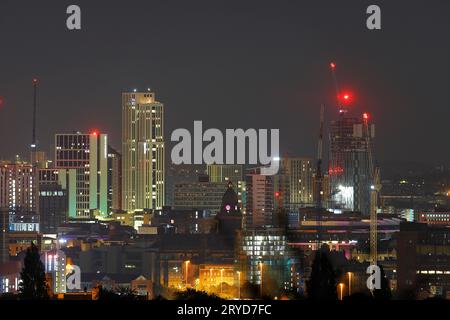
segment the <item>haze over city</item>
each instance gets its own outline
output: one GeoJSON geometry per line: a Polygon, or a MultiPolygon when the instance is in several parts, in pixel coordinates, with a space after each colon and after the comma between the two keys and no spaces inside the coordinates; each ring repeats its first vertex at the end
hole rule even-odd
{"type": "Polygon", "coordinates": [[[327,63],[333,60],[338,62],[338,76],[341,87],[351,89],[355,94],[354,111],[356,116],[365,111],[370,112],[377,125],[377,159],[443,163],[450,161],[450,150],[446,146],[446,122],[449,117],[447,90],[450,67],[449,21],[443,8],[450,8],[446,1],[409,1],[405,4],[389,1],[378,1],[383,8],[383,29],[374,34],[363,28],[366,17],[362,14],[369,1],[315,1],[310,3],[281,1],[274,7],[272,1],[127,1],[125,10],[134,14],[124,14],[124,3],[107,1],[78,1],[83,10],[83,28],[78,32],[69,32],[64,26],[68,1],[19,2],[6,0],[0,4],[0,36],[2,43],[0,66],[0,96],[4,98],[0,111],[0,136],[8,136],[9,142],[0,144],[0,155],[11,160],[16,154],[27,156],[31,138],[32,108],[32,78],[39,78],[37,133],[39,146],[49,152],[54,146],[54,133],[98,130],[109,134],[111,144],[120,148],[120,93],[126,90],[151,88],[165,105],[166,136],[179,127],[192,128],[193,120],[203,120],[205,126],[219,128],[280,128],[281,153],[315,156],[320,104],[325,103],[328,121],[337,115],[333,84],[327,63]]]}

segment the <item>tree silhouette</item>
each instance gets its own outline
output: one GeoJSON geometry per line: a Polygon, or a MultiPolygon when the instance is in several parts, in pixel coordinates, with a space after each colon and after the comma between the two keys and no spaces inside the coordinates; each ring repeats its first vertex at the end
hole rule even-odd
{"type": "Polygon", "coordinates": [[[100,285],[96,288],[98,289],[98,300],[109,301],[116,301],[120,300],[123,301],[130,301],[145,300],[146,296],[139,296],[136,291],[128,287],[124,287],[120,286],[114,290],[110,290],[106,288],[102,288],[104,287],[100,285]]]}
{"type": "Polygon", "coordinates": [[[202,291],[198,291],[194,289],[186,289],[188,290],[176,292],[174,296],[175,300],[206,300],[217,301],[222,300],[221,298],[213,294],[209,294],[206,292],[202,291]]]}
{"type": "Polygon", "coordinates": [[[49,299],[47,282],[46,284],[45,270],[44,266],[40,259],[39,249],[32,242],[31,245],[26,251],[26,254],[24,260],[24,266],[20,274],[21,280],[19,287],[19,295],[21,299],[26,300],[40,300],[49,299]]]}
{"type": "Polygon", "coordinates": [[[313,261],[311,274],[310,278],[307,282],[307,286],[308,298],[314,300],[337,300],[337,289],[336,274],[332,266],[331,262],[325,249],[321,248],[322,249],[317,250],[313,261]]]}
{"type": "Polygon", "coordinates": [[[260,296],[260,291],[259,286],[248,281],[245,281],[241,287],[241,298],[248,299],[254,299],[260,296]]]}

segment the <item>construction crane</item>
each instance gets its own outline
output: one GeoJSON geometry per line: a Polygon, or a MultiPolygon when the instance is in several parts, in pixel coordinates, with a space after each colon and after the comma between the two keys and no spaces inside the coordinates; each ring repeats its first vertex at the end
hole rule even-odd
{"type": "MultiPolygon", "coordinates": [[[[380,176],[380,171],[379,167],[376,167],[374,163],[373,148],[372,137],[369,125],[369,114],[364,112],[363,117],[364,134],[368,152],[368,160],[370,188],[370,262],[373,264],[377,264],[378,259],[377,254],[377,219],[378,197],[381,189],[380,176]]],[[[341,93],[340,91],[336,74],[336,63],[331,61],[330,68],[332,73],[337,99],[338,106],[340,115],[344,115],[348,111],[345,104],[350,102],[352,98],[350,93],[346,92],[341,93]]]]}
{"type": "Polygon", "coordinates": [[[369,125],[369,116],[368,112],[363,114],[363,119],[365,131],[365,137],[367,146],[368,154],[368,160],[370,179],[371,184],[370,187],[370,252],[370,263],[377,266],[378,259],[377,240],[377,215],[378,199],[379,193],[381,189],[380,176],[380,168],[374,165],[372,138],[369,125]]]}

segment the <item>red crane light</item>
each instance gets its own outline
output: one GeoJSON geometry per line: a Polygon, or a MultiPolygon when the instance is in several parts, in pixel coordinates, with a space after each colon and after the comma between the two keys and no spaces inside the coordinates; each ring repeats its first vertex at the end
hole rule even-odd
{"type": "Polygon", "coordinates": [[[342,104],[347,105],[351,103],[353,99],[353,96],[351,92],[342,92],[338,97],[339,100],[342,104]]]}

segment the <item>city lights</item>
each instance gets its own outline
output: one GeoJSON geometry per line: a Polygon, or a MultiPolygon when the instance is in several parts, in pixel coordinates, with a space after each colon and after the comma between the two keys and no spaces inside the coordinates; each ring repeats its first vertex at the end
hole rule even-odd
{"type": "Polygon", "coordinates": [[[20,317],[26,309],[40,316],[38,308],[16,307],[25,300],[44,302],[45,315],[65,317],[79,310],[84,318],[97,316],[83,307],[71,306],[63,312],[45,305],[77,300],[95,307],[107,306],[100,314],[118,308],[129,319],[136,308],[144,308],[139,317],[184,318],[274,318],[306,317],[309,308],[322,319],[329,310],[333,317],[393,316],[383,306],[392,301],[432,301],[432,310],[450,296],[450,152],[445,140],[450,111],[446,89],[450,53],[448,11],[443,4],[417,5],[412,4],[346,5],[313,5],[292,1],[259,5],[229,1],[226,6],[210,1],[201,4],[163,5],[147,1],[120,2],[109,5],[83,0],[79,5],[50,7],[34,0],[30,6],[5,0],[0,13],[2,39],[0,85],[0,305],[15,309],[2,314],[20,317]],[[353,308],[362,304],[363,313],[353,308]]]}

